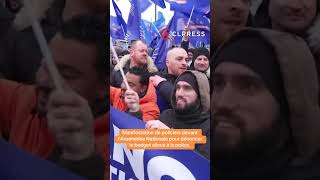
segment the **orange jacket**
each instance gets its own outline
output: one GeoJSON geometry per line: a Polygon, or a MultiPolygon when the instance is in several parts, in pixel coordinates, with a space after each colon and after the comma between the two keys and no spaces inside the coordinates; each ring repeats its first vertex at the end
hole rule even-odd
{"type": "MultiPolygon", "coordinates": [[[[37,99],[36,92],[34,86],[29,86],[6,80],[0,80],[0,136],[7,138],[9,142],[14,144],[21,149],[44,159],[47,159],[55,147],[55,141],[47,126],[47,122],[45,118],[39,118],[38,114],[35,111],[37,99]]],[[[97,149],[101,157],[109,164],[109,124],[109,112],[96,119],[95,124],[95,133],[97,149]]]]}
{"type": "MultiPolygon", "coordinates": [[[[140,109],[142,113],[143,120],[145,121],[158,119],[160,112],[159,108],[157,104],[156,90],[151,82],[149,82],[149,85],[146,93],[144,97],[140,98],[140,109]]],[[[120,88],[110,87],[110,102],[113,107],[121,111],[125,111],[127,110],[127,106],[123,98],[120,98],[121,94],[121,90],[120,88]]]]}

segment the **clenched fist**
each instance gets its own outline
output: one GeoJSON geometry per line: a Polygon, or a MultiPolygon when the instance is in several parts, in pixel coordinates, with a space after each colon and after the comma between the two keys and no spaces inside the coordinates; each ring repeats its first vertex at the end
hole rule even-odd
{"type": "Polygon", "coordinates": [[[56,139],[57,143],[62,149],[63,154],[62,155],[64,159],[73,160],[81,160],[89,157],[93,154],[95,150],[94,129],[94,118],[91,110],[86,100],[71,90],[58,91],[54,90],[50,95],[48,103],[48,109],[47,116],[48,126],[54,135],[56,139]]]}
{"type": "Polygon", "coordinates": [[[140,100],[138,94],[134,91],[130,89],[128,91],[127,89],[124,96],[125,98],[125,102],[127,105],[130,113],[131,112],[138,112],[140,110],[140,106],[139,104],[140,100]]]}

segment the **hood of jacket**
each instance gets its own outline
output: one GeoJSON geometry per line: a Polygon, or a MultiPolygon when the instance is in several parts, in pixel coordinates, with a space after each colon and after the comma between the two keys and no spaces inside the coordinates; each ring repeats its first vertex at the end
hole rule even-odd
{"type": "MultiPolygon", "coordinates": [[[[186,70],[188,71],[183,72],[180,76],[184,74],[189,73],[193,75],[196,79],[198,85],[200,96],[200,102],[202,110],[202,112],[208,112],[210,108],[210,91],[209,82],[207,77],[204,73],[196,71],[186,70]]],[[[175,109],[176,105],[176,98],[175,94],[177,81],[175,81],[173,90],[171,96],[171,103],[173,108],[175,109]]],[[[179,78],[178,76],[177,80],[179,78]]]]}
{"type": "Polygon", "coordinates": [[[281,74],[283,79],[284,87],[289,108],[290,117],[289,121],[293,139],[300,157],[304,159],[313,157],[320,149],[320,145],[319,141],[320,137],[320,111],[318,103],[318,95],[319,91],[317,73],[313,56],[305,41],[301,38],[288,33],[279,32],[266,29],[256,29],[248,28],[237,33],[220,47],[219,48],[213,57],[215,57],[226,44],[243,35],[253,35],[261,39],[270,45],[273,49],[276,55],[280,68],[281,74]]]}
{"type": "MultiPolygon", "coordinates": [[[[124,56],[123,56],[114,68],[114,71],[118,71],[121,69],[119,68],[124,68],[126,64],[130,61],[130,56],[129,54],[124,56]]],[[[152,58],[149,55],[147,58],[147,68],[149,72],[150,73],[154,73],[158,71],[158,70],[154,63],[152,58]]]]}

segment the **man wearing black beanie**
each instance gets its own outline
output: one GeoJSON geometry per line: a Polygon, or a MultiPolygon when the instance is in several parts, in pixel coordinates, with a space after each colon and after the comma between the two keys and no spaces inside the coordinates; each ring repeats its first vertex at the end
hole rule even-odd
{"type": "Polygon", "coordinates": [[[269,30],[262,30],[246,29],[235,34],[218,49],[212,60],[211,95],[211,121],[213,132],[213,156],[212,173],[215,179],[224,179],[231,180],[235,179],[284,180],[296,179],[301,180],[313,178],[320,179],[320,168],[319,155],[320,145],[318,141],[320,137],[320,110],[318,104],[318,88],[317,75],[312,55],[303,40],[286,33],[282,33],[269,30]]]}
{"type": "Polygon", "coordinates": [[[172,109],[164,110],[160,115],[159,120],[151,120],[146,123],[146,128],[153,129],[165,129],[169,128],[184,129],[202,129],[202,134],[206,136],[207,140],[206,144],[196,144],[195,150],[208,159],[210,158],[210,115],[209,110],[210,102],[209,83],[207,77],[203,73],[196,71],[188,71],[190,70],[184,72],[179,76],[175,82],[172,95],[171,100],[172,109]]]}

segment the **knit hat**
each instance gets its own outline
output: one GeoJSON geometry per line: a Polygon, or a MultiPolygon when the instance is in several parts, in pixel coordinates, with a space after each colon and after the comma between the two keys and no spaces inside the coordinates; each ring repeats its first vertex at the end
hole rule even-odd
{"type": "Polygon", "coordinates": [[[178,83],[180,81],[184,81],[191,85],[192,87],[196,92],[199,98],[200,96],[199,89],[197,80],[196,80],[195,76],[191,73],[184,73],[182,74],[177,78],[176,83],[178,83]]]}

